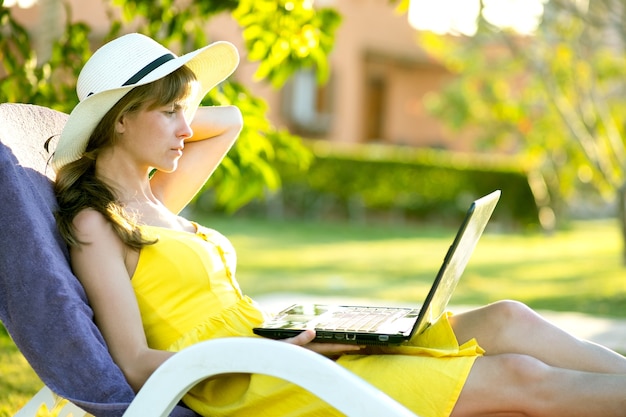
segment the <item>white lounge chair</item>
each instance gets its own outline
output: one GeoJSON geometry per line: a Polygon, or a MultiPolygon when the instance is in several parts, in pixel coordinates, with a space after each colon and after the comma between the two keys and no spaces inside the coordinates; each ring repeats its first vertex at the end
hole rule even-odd
{"type": "MultiPolygon", "coordinates": [[[[167,417],[186,392],[198,382],[208,377],[224,373],[261,373],[281,378],[301,386],[322,399],[346,415],[357,417],[416,417],[414,414],[368,383],[331,361],[317,354],[295,346],[262,339],[244,338],[227,338],[197,344],[175,355],[155,372],[124,413],[124,417],[167,417]]],[[[43,403],[51,410],[63,400],[45,386],[14,417],[34,417],[43,403]]],[[[72,403],[67,402],[59,410],[59,417],[70,414],[74,417],[91,416],[72,403]]]]}

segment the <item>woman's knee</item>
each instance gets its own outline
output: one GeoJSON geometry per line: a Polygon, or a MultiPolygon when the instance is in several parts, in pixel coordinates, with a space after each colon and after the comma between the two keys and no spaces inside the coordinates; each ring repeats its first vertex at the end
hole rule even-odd
{"type": "Polygon", "coordinates": [[[501,367],[501,373],[508,381],[511,398],[516,400],[521,411],[529,415],[537,415],[542,410],[550,409],[550,406],[556,397],[558,397],[559,388],[555,378],[555,368],[554,368],[531,356],[516,354],[502,355],[501,367]]]}
{"type": "Polygon", "coordinates": [[[455,416],[507,413],[532,415],[537,410],[542,409],[551,396],[549,383],[551,368],[542,362],[530,356],[518,354],[504,354],[477,359],[467,380],[457,404],[455,416]]]}
{"type": "Polygon", "coordinates": [[[524,304],[516,301],[504,300],[490,304],[461,317],[453,325],[456,334],[464,340],[475,338],[482,347],[486,350],[488,355],[516,352],[522,338],[526,340],[539,323],[539,316],[532,310],[524,304]]]}
{"type": "Polygon", "coordinates": [[[450,317],[450,322],[460,343],[475,338],[482,347],[487,350],[488,354],[495,354],[515,352],[519,339],[528,337],[528,332],[533,330],[540,322],[540,317],[531,309],[524,304],[516,301],[503,300],[450,317]]]}
{"type": "Polygon", "coordinates": [[[535,317],[536,313],[526,305],[518,301],[510,300],[502,300],[488,305],[487,307],[492,310],[494,317],[498,317],[506,322],[524,320],[535,317]]]}
{"type": "Polygon", "coordinates": [[[498,366],[502,375],[508,380],[511,386],[515,386],[519,389],[533,388],[539,385],[548,378],[552,367],[539,360],[531,356],[520,354],[504,354],[498,355],[499,361],[498,366]]]}
{"type": "Polygon", "coordinates": [[[486,307],[489,309],[489,317],[493,326],[503,332],[509,329],[518,334],[522,328],[531,328],[540,322],[540,316],[526,305],[520,302],[511,300],[504,300],[493,303],[486,307]]]}

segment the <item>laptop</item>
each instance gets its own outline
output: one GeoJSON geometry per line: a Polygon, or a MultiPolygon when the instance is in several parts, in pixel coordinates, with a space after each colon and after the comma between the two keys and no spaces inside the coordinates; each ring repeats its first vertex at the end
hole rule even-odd
{"type": "Polygon", "coordinates": [[[316,329],[316,342],[337,343],[364,345],[398,345],[410,339],[413,335],[422,333],[443,314],[462,274],[493,212],[501,194],[500,189],[489,194],[472,202],[450,248],[448,250],[438,273],[421,307],[417,308],[362,306],[328,305],[311,303],[293,305],[283,310],[259,327],[253,329],[255,334],[272,339],[281,339],[295,336],[306,329],[316,329]]]}

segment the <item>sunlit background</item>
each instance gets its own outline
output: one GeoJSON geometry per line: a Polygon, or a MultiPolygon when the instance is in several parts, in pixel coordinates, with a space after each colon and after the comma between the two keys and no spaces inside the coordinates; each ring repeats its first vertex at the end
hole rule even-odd
{"type": "Polygon", "coordinates": [[[16,6],[23,8],[27,8],[31,7],[39,1],[37,0],[5,0],[3,4],[5,7],[9,7],[16,6]]]}
{"type": "MultiPolygon", "coordinates": [[[[409,14],[409,23],[418,30],[426,30],[441,34],[451,33],[471,36],[476,33],[477,26],[476,22],[479,11],[480,0],[411,0],[409,14]]],[[[499,27],[512,29],[522,34],[531,34],[537,27],[540,22],[546,0],[483,0],[484,6],[483,15],[488,22],[499,27]]]]}

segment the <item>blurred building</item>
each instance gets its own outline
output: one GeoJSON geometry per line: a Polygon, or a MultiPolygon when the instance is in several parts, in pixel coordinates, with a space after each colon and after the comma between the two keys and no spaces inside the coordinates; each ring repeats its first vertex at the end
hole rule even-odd
{"type": "MultiPolygon", "coordinates": [[[[336,43],[331,58],[331,76],[327,85],[317,86],[313,70],[301,71],[283,88],[276,90],[266,84],[252,81],[256,65],[247,61],[239,27],[227,14],[210,20],[207,30],[212,40],[228,40],[237,45],[243,56],[242,63],[235,76],[256,94],[266,99],[270,106],[270,117],[276,126],[284,127],[301,136],[340,142],[381,143],[432,147],[457,150],[471,150],[471,141],[448,132],[442,124],[427,113],[423,103],[424,97],[440,88],[451,76],[441,65],[431,60],[417,44],[415,31],[409,24],[406,15],[397,14],[394,5],[387,0],[317,0],[316,5],[330,6],[339,11],[343,19],[336,36],[336,43]]],[[[52,39],[61,33],[66,15],[62,0],[39,0],[30,8],[15,10],[14,14],[26,25],[36,38],[36,45],[42,55],[47,53],[52,39]]],[[[95,37],[104,35],[108,28],[107,10],[102,0],[67,0],[74,21],[85,21],[91,26],[95,37]]]]}

